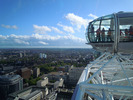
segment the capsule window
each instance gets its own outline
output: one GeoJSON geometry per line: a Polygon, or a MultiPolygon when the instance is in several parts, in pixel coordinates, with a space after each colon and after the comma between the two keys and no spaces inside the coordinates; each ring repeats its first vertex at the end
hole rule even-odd
{"type": "Polygon", "coordinates": [[[133,17],[128,17],[124,18],[119,18],[119,23],[120,35],[119,33],[120,38],[119,41],[122,42],[133,42],[133,17]]]}
{"type": "Polygon", "coordinates": [[[91,42],[95,43],[104,42],[104,43],[107,42],[113,42],[114,40],[114,20],[112,16],[107,16],[100,18],[90,23],[88,28],[87,37],[88,38],[90,38],[86,40],[89,40],[91,42]]]}
{"type": "Polygon", "coordinates": [[[101,34],[100,39],[101,37],[101,42],[113,42],[114,40],[114,34],[115,36],[114,27],[114,19],[113,18],[111,19],[103,19],[101,22],[101,34]]]}
{"type": "MultiPolygon", "coordinates": [[[[92,42],[96,42],[97,35],[96,32],[99,27],[100,23],[100,20],[98,20],[91,22],[89,25],[88,29],[86,30],[88,30],[87,34],[87,38],[90,38],[89,39],[89,41],[92,42]]],[[[88,40],[88,39],[87,39],[87,40],[88,40]]]]}

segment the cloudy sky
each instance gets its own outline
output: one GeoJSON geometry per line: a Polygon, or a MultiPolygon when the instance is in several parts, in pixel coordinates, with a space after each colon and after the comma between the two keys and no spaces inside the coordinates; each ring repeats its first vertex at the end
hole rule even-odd
{"type": "Polygon", "coordinates": [[[87,43],[85,36],[86,28],[89,22],[94,19],[101,16],[121,11],[133,11],[133,0],[0,0],[0,47],[35,47],[33,46],[40,47],[66,47],[89,47],[91,46],[84,44],[87,43]]]}

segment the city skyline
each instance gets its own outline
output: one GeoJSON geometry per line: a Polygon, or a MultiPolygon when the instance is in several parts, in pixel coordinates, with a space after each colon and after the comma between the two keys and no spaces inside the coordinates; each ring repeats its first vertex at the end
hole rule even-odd
{"type": "Polygon", "coordinates": [[[123,3],[119,0],[115,1],[115,0],[110,1],[108,0],[92,0],[94,1],[88,0],[56,0],[27,0],[29,1],[21,0],[1,0],[0,3],[0,15],[1,13],[0,20],[0,44],[1,48],[4,47],[12,47],[10,48],[17,47],[63,47],[86,47],[91,48],[91,46],[84,44],[87,43],[85,36],[86,28],[89,22],[94,19],[98,17],[117,12],[122,11],[126,11],[130,12],[133,11],[133,9],[132,5],[133,1],[129,0],[123,0],[123,3]]]}

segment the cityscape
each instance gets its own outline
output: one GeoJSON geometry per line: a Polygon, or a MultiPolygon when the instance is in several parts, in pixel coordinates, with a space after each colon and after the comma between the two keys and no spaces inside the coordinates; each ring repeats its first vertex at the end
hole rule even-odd
{"type": "Polygon", "coordinates": [[[133,1],[131,0],[59,0],[0,0],[0,100],[133,100],[133,31],[133,1]]]}
{"type": "Polygon", "coordinates": [[[63,49],[59,48],[46,48],[42,49],[34,48],[30,49],[26,48],[28,49],[0,49],[0,91],[1,89],[0,98],[3,100],[7,99],[8,100],[29,100],[33,98],[35,99],[39,98],[42,100],[42,99],[51,100],[59,100],[63,99],[66,100],[70,100],[74,91],[76,85],[82,72],[87,64],[97,58],[100,54],[100,53],[92,49],[88,49],[78,48],[74,49],[68,48],[63,49]]]}

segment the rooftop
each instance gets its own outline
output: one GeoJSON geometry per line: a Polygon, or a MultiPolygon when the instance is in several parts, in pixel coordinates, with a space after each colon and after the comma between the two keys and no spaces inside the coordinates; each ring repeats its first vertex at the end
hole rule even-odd
{"type": "Polygon", "coordinates": [[[20,75],[1,75],[0,78],[0,83],[11,83],[11,82],[19,80],[21,78],[20,75]]]}
{"type": "Polygon", "coordinates": [[[30,98],[36,95],[36,94],[41,93],[41,90],[45,90],[47,88],[45,87],[41,87],[31,86],[29,87],[24,89],[10,94],[9,95],[10,98],[14,98],[18,97],[19,98],[28,100],[30,98]]]}

